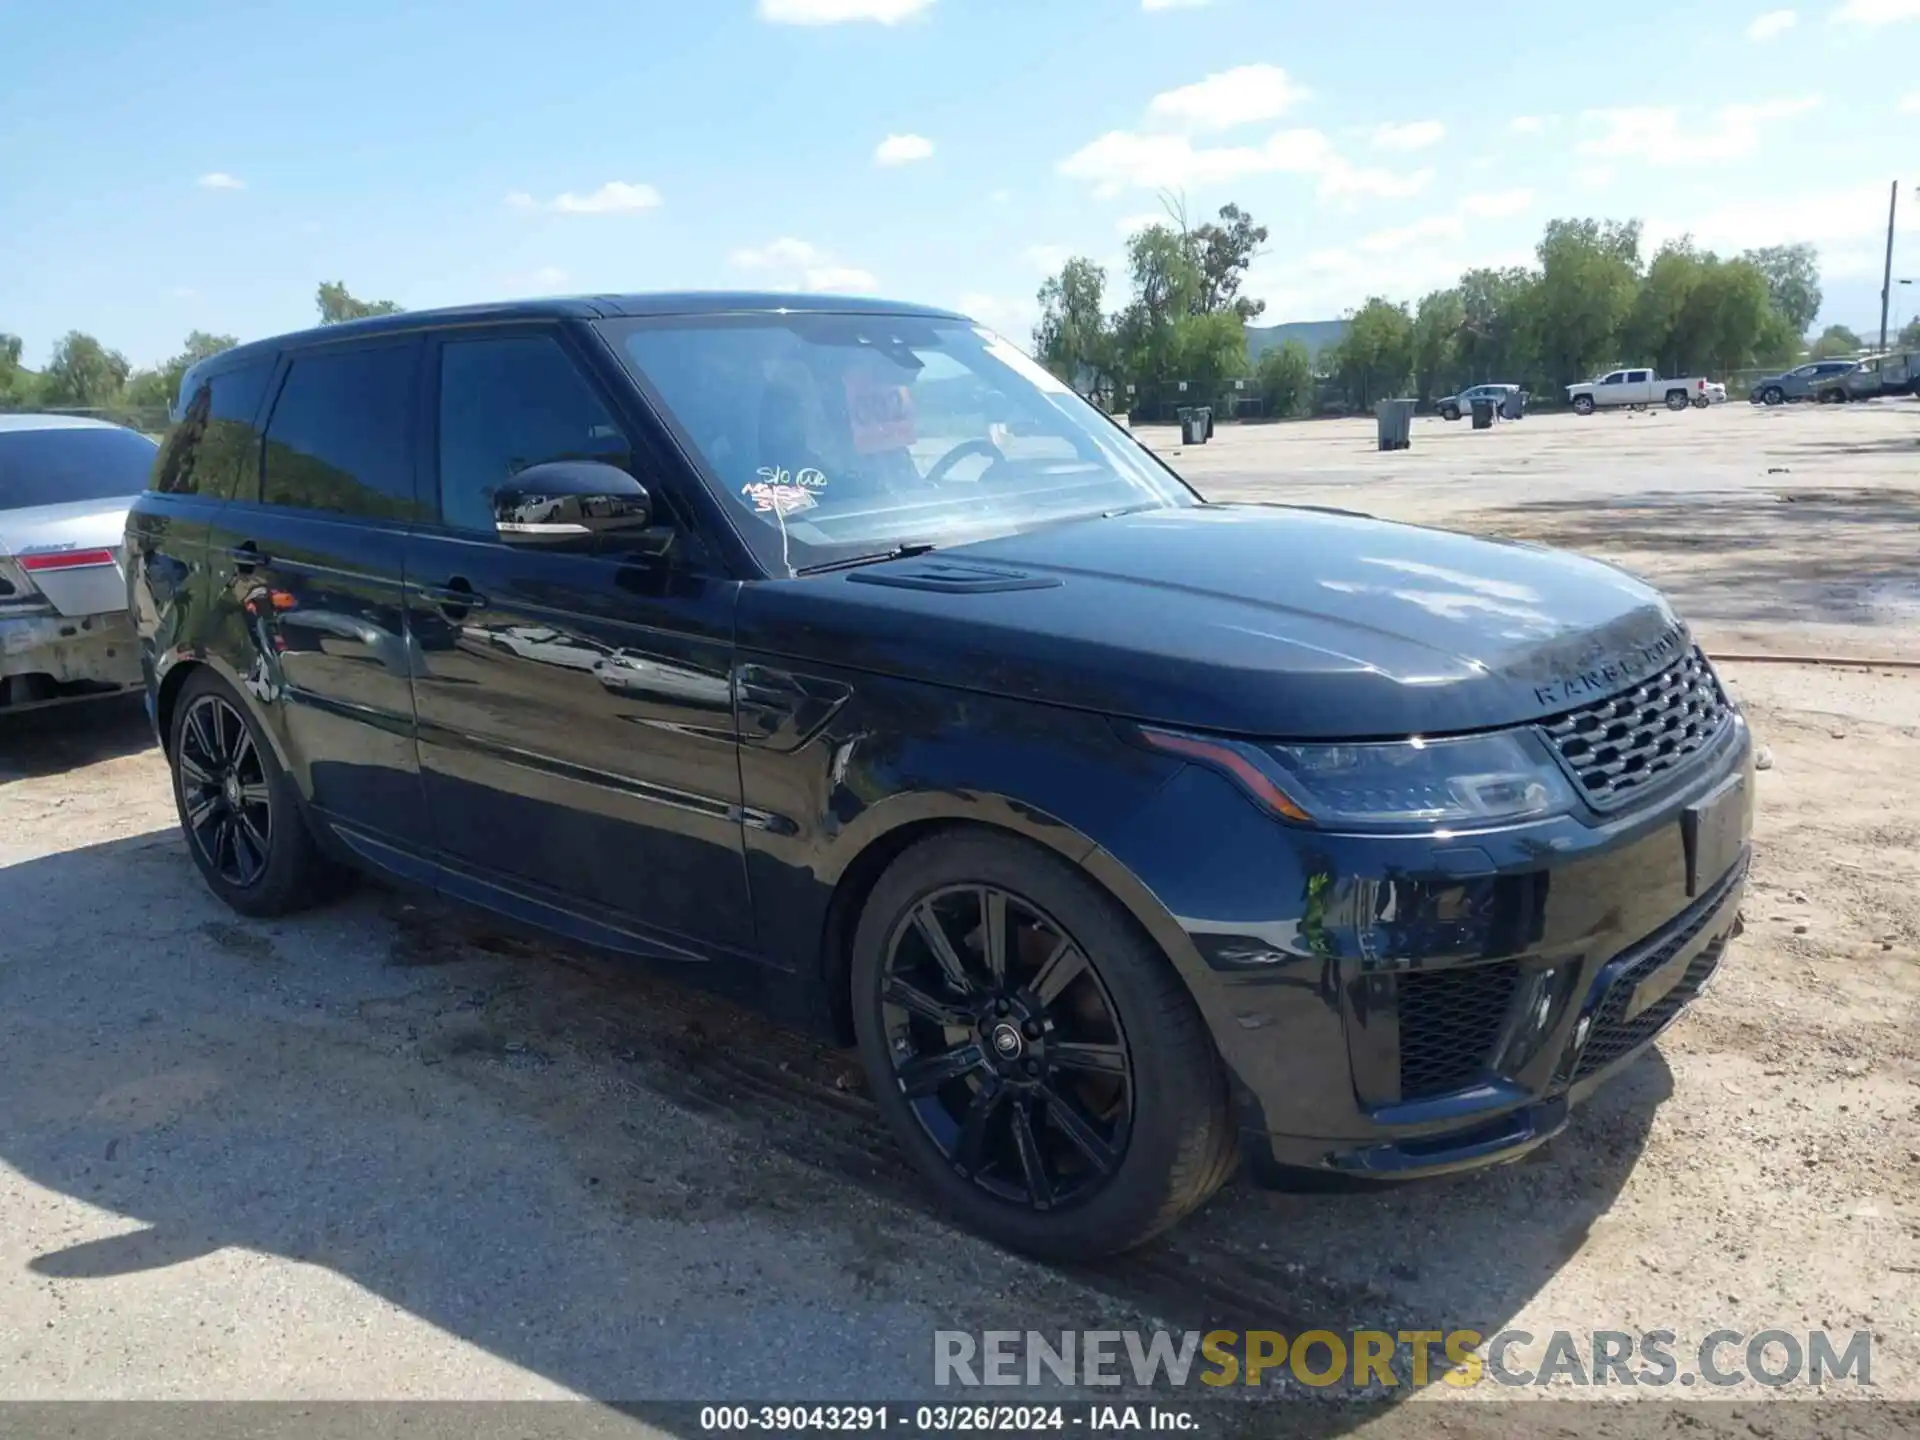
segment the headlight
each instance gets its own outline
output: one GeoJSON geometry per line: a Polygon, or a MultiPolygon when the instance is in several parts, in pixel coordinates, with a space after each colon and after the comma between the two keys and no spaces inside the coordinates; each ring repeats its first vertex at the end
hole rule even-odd
{"type": "Polygon", "coordinates": [[[1576,794],[1545,747],[1529,732],[1517,731],[1449,739],[1367,743],[1261,745],[1143,728],[1140,737],[1153,747],[1211,765],[1235,780],[1252,798],[1281,817],[1329,828],[1388,829],[1479,826],[1564,813],[1578,804],[1576,794]]]}

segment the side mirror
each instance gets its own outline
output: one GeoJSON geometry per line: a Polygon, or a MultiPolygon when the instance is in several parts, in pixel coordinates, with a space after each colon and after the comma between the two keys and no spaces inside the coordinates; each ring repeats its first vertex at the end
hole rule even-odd
{"type": "Polygon", "coordinates": [[[600,461],[554,461],[526,467],[495,493],[493,503],[496,534],[503,543],[530,547],[593,550],[608,542],[640,542],[653,527],[653,508],[647,489],[629,473],[600,461]]]}

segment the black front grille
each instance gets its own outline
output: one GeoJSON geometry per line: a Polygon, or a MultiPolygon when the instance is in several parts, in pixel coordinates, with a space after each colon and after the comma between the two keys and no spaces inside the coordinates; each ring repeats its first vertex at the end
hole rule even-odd
{"type": "Polygon", "coordinates": [[[1589,801],[1596,809],[1611,810],[1631,799],[1635,793],[1668,776],[1711,744],[1729,721],[1733,709],[1701,651],[1698,647],[1658,674],[1620,694],[1544,723],[1543,729],[1589,801]]]}
{"type": "Polygon", "coordinates": [[[1575,1082],[1603,1068],[1652,1039],[1703,989],[1723,958],[1727,936],[1718,936],[1690,962],[1677,983],[1662,997],[1630,1020],[1624,1017],[1636,986],[1696,938],[1718,911],[1727,891],[1745,876],[1744,862],[1720,883],[1681,925],[1615,975],[1592,1016],[1587,1042],[1579,1054],[1572,1078],[1575,1082]]]}
{"type": "Polygon", "coordinates": [[[1398,978],[1401,1098],[1410,1100],[1459,1090],[1478,1081],[1486,1071],[1493,1047],[1501,1034],[1517,984],[1520,967],[1511,961],[1408,973],[1398,978]]]}

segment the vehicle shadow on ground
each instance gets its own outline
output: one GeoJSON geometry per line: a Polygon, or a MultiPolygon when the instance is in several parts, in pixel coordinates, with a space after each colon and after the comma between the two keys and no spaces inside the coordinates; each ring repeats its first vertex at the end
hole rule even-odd
{"type": "Polygon", "coordinates": [[[127,695],[40,708],[10,715],[0,710],[0,782],[57,773],[151,748],[156,744],[139,695],[127,695]]]}
{"type": "Polygon", "coordinates": [[[1914,538],[1920,531],[1920,494],[1911,491],[1860,489],[1796,489],[1785,486],[1773,491],[1549,501],[1473,513],[1449,524],[1454,530],[1532,541],[1586,553],[1620,564],[1658,584],[1689,620],[1729,625],[1795,622],[1871,627],[1910,625],[1920,610],[1920,565],[1914,538]]]}
{"type": "MultiPolygon", "coordinates": [[[[931,1394],[932,1328],[1068,1328],[1500,1330],[1582,1246],[1631,1173],[1671,1079],[1662,1059],[1649,1055],[1595,1098],[1567,1133],[1520,1165],[1377,1194],[1279,1196],[1236,1183],[1175,1233],[1129,1256],[1064,1273],[1029,1264],[944,1228],[865,1097],[852,1059],[666,977],[499,932],[491,922],[369,887],[326,910],[274,924],[243,921],[207,898],[176,836],[163,830],[0,868],[0,909],[13,932],[0,984],[0,1160],[38,1185],[137,1221],[140,1227],[20,1257],[42,1279],[79,1284],[192,1263],[234,1247],[324,1266],[443,1331],[569,1389],[602,1399],[782,1399],[781,1347],[807,1345],[846,1381],[837,1399],[931,1394]],[[84,907],[93,940],[72,944],[70,917],[84,907]]],[[[1339,1434],[1366,1415],[1327,1405],[1291,1407],[1288,1431],[1339,1434]]]]}

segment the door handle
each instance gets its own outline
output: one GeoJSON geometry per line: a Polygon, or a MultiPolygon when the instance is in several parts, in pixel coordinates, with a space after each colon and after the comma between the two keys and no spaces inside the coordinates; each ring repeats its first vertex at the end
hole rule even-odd
{"type": "Polygon", "coordinates": [[[270,557],[254,542],[249,540],[231,547],[226,552],[228,558],[234,562],[236,570],[242,573],[250,573],[256,566],[271,564],[270,557]]]}
{"type": "Polygon", "coordinates": [[[472,608],[483,607],[487,604],[486,597],[477,592],[465,578],[457,576],[452,578],[443,586],[421,586],[421,594],[452,620],[461,620],[472,608]]]}

